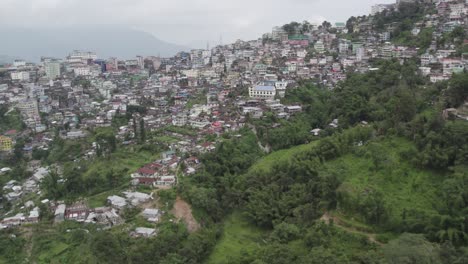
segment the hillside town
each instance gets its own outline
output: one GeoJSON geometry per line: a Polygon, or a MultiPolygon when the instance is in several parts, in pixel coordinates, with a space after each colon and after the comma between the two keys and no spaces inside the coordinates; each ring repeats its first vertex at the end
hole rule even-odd
{"type": "MultiPolygon", "coordinates": [[[[385,18],[412,0],[399,0],[394,4],[373,5],[369,16],[355,17],[346,22],[314,24],[309,22],[295,23],[275,27],[259,39],[247,41],[239,40],[231,44],[181,52],[170,58],[136,56],[132,59],[114,58],[101,58],[94,51],[72,50],[66,58],[42,57],[39,63],[18,60],[0,67],[0,105],[5,106],[5,115],[18,115],[24,123],[20,128],[3,131],[0,137],[0,155],[5,157],[20,152],[29,157],[33,157],[42,151],[49,151],[56,140],[88,142],[85,154],[74,158],[76,163],[105,157],[112,144],[131,148],[139,144],[157,145],[157,155],[134,170],[125,172],[127,181],[124,189],[116,193],[107,193],[105,206],[94,206],[88,203],[86,196],[75,202],[56,200],[44,194],[42,181],[51,172],[58,174],[57,182],[63,181],[61,164],[48,164],[32,158],[28,163],[29,176],[22,181],[11,180],[2,185],[3,195],[0,204],[9,203],[9,210],[0,216],[0,227],[6,229],[38,222],[43,208],[49,209],[56,223],[69,220],[87,223],[98,223],[108,228],[124,223],[122,215],[126,207],[140,207],[143,218],[152,223],[158,223],[166,213],[158,200],[157,190],[176,188],[181,177],[190,177],[202,166],[201,155],[212,152],[225,133],[237,136],[239,130],[248,126],[248,120],[260,119],[271,112],[278,120],[288,120],[303,111],[304,105],[282,101],[285,95],[305,81],[309,81],[324,89],[333,90],[352,73],[364,73],[379,70],[372,63],[379,59],[416,62],[418,72],[433,83],[447,81],[453,74],[465,71],[468,66],[468,39],[458,39],[459,44],[442,41],[446,35],[466,31],[468,24],[468,1],[462,0],[425,1],[426,12],[417,23],[412,24],[396,37],[394,32],[401,26],[393,22],[385,23],[385,18]],[[114,133],[114,142],[96,132],[100,129],[111,129],[114,133]],[[20,143],[19,138],[29,138],[20,143]]],[[[131,236],[150,237],[158,234],[155,227],[138,226],[130,231],[131,236]]],[[[462,108],[445,110],[444,114],[468,121],[468,102],[462,108]]],[[[329,120],[329,127],[318,127],[306,132],[318,137],[322,130],[340,127],[340,119],[329,120]]],[[[9,173],[14,167],[2,167],[0,177],[9,173]]]]}

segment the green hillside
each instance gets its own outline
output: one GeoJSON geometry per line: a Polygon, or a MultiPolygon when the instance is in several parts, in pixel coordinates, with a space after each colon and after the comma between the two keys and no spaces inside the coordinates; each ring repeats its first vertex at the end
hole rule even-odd
{"type": "MultiPolygon", "coordinates": [[[[429,214],[433,214],[437,213],[437,209],[441,207],[440,193],[438,191],[444,179],[444,173],[418,169],[410,163],[402,156],[415,147],[414,144],[402,138],[393,138],[378,140],[370,143],[358,148],[352,153],[346,155],[335,160],[325,164],[325,169],[330,172],[334,172],[339,176],[342,183],[337,192],[348,199],[360,199],[365,192],[375,191],[382,194],[384,203],[388,208],[389,216],[393,222],[400,222],[405,211],[412,209],[424,211],[429,214]]],[[[343,203],[340,208],[343,213],[352,215],[351,208],[347,208],[345,198],[342,198],[341,203],[343,203]]]]}
{"type": "MultiPolygon", "coordinates": [[[[317,171],[321,175],[336,175],[340,183],[337,189],[337,204],[336,209],[326,212],[322,218],[326,222],[333,220],[334,224],[329,226],[317,223],[312,225],[301,226],[296,224],[301,232],[290,241],[283,242],[283,249],[289,252],[295,261],[299,261],[301,255],[307,255],[314,242],[313,236],[320,241],[326,240],[326,252],[340,260],[348,260],[362,257],[369,254],[378,254],[388,241],[400,237],[399,226],[404,225],[406,215],[411,216],[409,212],[416,211],[428,216],[437,216],[444,205],[440,198],[441,194],[440,189],[446,176],[444,172],[421,169],[414,165],[407,156],[417,148],[413,143],[402,137],[391,137],[381,138],[377,137],[365,142],[354,144],[345,155],[324,162],[317,171]],[[376,193],[382,208],[382,219],[377,221],[366,212],[370,211],[367,199],[376,193]]],[[[252,256],[265,255],[273,241],[278,224],[272,229],[264,229],[254,226],[239,210],[227,217],[223,224],[223,233],[206,263],[238,263],[229,261],[237,260],[256,259],[252,256]]],[[[254,175],[271,175],[278,164],[292,164],[302,157],[321,148],[320,147],[326,139],[272,153],[255,162],[246,174],[248,179],[254,175]]],[[[351,133],[356,129],[344,132],[345,135],[351,133]]]]}

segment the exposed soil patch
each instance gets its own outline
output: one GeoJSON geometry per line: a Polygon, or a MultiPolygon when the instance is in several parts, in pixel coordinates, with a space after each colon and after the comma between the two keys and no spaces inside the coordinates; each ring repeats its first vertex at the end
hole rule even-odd
{"type": "Polygon", "coordinates": [[[188,203],[183,200],[178,196],[174,204],[174,206],[171,212],[179,221],[182,220],[186,223],[188,231],[191,233],[196,231],[201,228],[200,227],[199,223],[197,222],[193,216],[191,207],[188,203]]]}

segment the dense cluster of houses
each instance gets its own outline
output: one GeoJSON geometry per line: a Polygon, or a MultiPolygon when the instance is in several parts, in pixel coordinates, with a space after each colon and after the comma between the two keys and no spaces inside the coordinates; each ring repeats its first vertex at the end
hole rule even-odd
{"type": "MultiPolygon", "coordinates": [[[[99,59],[96,53],[88,51],[73,51],[65,58],[43,57],[40,63],[31,63],[21,60],[2,66],[0,70],[9,73],[0,78],[0,103],[20,113],[27,127],[25,131],[9,131],[0,136],[0,153],[12,152],[16,136],[29,135],[31,139],[23,150],[30,153],[33,148],[48,149],[55,128],[61,128],[60,136],[68,141],[88,137],[87,128],[108,127],[119,117],[131,113],[131,120],[119,127],[116,137],[124,144],[133,144],[140,131],[164,131],[164,136],[176,140],[166,143],[167,150],[160,159],[145,165],[132,174],[131,184],[156,187],[175,186],[178,173],[190,175],[200,167],[199,154],[215,150],[215,142],[202,140],[208,136],[235,131],[245,126],[247,118],[260,118],[268,112],[286,120],[303,110],[303,105],[283,105],[280,100],[302,80],[310,80],[332,90],[338,82],[345,79],[348,72],[371,72],[370,61],[376,58],[406,60],[416,57],[420,60],[419,71],[433,82],[447,80],[452,74],[464,71],[468,63],[468,54],[458,54],[453,43],[440,44],[437,40],[444,34],[460,26],[466,30],[468,23],[468,2],[464,0],[450,0],[430,1],[437,12],[427,15],[414,25],[411,34],[417,37],[424,29],[433,28],[431,46],[424,52],[415,47],[392,44],[393,23],[386,25],[384,30],[377,30],[372,23],[373,16],[399,7],[403,2],[415,2],[411,0],[400,0],[395,4],[375,5],[371,16],[357,19],[350,27],[344,23],[325,25],[305,24],[299,32],[290,33],[283,27],[277,27],[257,40],[245,41],[239,40],[231,44],[179,53],[169,58],[138,56],[134,59],[121,60],[117,58],[99,59]],[[351,28],[359,37],[352,40],[345,38],[351,28]],[[138,111],[144,105],[145,111],[138,111]],[[180,132],[188,129],[191,133],[180,132]]],[[[109,207],[89,209],[84,205],[67,206],[62,203],[53,206],[57,222],[69,219],[86,222],[106,223],[112,225],[120,223],[118,211],[128,205],[137,205],[151,198],[147,194],[127,192],[122,196],[113,195],[108,198],[109,207]]],[[[5,200],[16,201],[26,193],[39,192],[38,184],[47,173],[47,169],[38,167],[31,178],[22,183],[11,181],[4,186],[5,200]]],[[[17,223],[36,221],[38,210],[32,209],[29,214],[23,213],[5,218],[1,225],[11,226],[17,223]]],[[[464,117],[465,110],[450,109],[444,114],[464,117]]],[[[155,230],[139,229],[134,233],[143,236],[152,236],[155,230]]],[[[96,142],[86,154],[89,159],[96,154],[96,142]]],[[[328,127],[338,128],[338,120],[333,120],[328,127]]],[[[319,136],[321,127],[309,132],[319,136]]],[[[149,219],[159,219],[153,210],[149,219]]]]}

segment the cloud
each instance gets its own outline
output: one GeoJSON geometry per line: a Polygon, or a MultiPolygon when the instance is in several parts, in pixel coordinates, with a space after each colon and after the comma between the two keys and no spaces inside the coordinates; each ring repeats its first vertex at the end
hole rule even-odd
{"type": "Polygon", "coordinates": [[[79,26],[104,26],[127,27],[147,31],[163,39],[180,44],[185,44],[197,41],[217,41],[221,34],[227,43],[238,38],[249,39],[258,37],[263,33],[269,31],[273,26],[282,24],[292,21],[299,21],[308,20],[312,22],[319,22],[323,20],[336,21],[345,21],[349,16],[367,14],[372,4],[394,2],[394,0],[257,0],[239,0],[231,1],[209,0],[173,0],[169,1],[155,0],[0,0],[0,25],[20,27],[40,27],[44,28],[79,26]]]}

